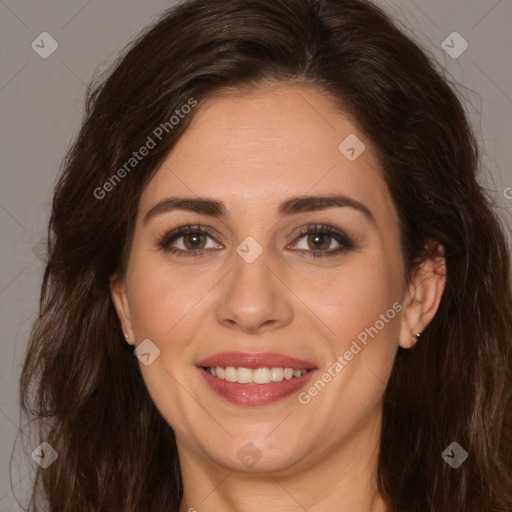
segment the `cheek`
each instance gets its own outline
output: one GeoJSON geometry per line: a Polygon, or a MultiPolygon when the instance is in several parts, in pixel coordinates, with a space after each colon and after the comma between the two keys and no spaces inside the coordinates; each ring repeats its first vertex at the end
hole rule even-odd
{"type": "Polygon", "coordinates": [[[364,263],[360,259],[360,264],[351,266],[333,276],[326,285],[327,294],[331,299],[322,303],[324,314],[322,318],[329,327],[329,354],[325,362],[325,368],[331,368],[338,361],[335,379],[324,397],[325,403],[332,405],[333,414],[341,421],[347,421],[347,415],[354,414],[353,420],[357,421],[357,416],[373,409],[381,398],[391,370],[398,343],[400,309],[400,269],[388,266],[387,261],[381,258],[368,258],[364,263]],[[344,404],[340,408],[332,404],[344,404]]]}
{"type": "Polygon", "coordinates": [[[399,276],[400,269],[389,266],[386,261],[379,258],[367,257],[363,258],[356,255],[353,263],[342,266],[309,282],[304,292],[304,300],[310,308],[325,324],[329,328],[325,331],[331,339],[335,339],[336,350],[340,350],[360,333],[374,325],[384,315],[391,309],[386,319],[390,319],[386,326],[397,323],[391,320],[397,316],[392,308],[393,304],[400,299],[401,282],[399,276]]]}
{"type": "Polygon", "coordinates": [[[149,366],[139,363],[141,373],[153,402],[163,416],[176,432],[193,431],[193,423],[202,412],[196,409],[195,391],[187,383],[196,376],[193,366],[193,354],[188,348],[204,318],[204,310],[201,315],[202,299],[213,286],[205,276],[193,276],[171,271],[168,266],[159,264],[149,258],[144,261],[142,257],[133,260],[133,264],[128,276],[128,290],[130,298],[130,307],[136,345],[149,338],[160,350],[160,355],[149,366]]]}
{"type": "Polygon", "coordinates": [[[387,383],[396,352],[400,321],[400,280],[396,278],[399,272],[392,272],[386,263],[368,260],[365,265],[353,266],[341,272],[327,282],[323,297],[327,295],[331,299],[318,302],[323,311],[322,320],[329,326],[328,337],[329,349],[324,362],[324,372],[331,368],[335,375],[322,399],[317,402],[318,411],[326,407],[337,421],[344,422],[348,420],[355,422],[375,408],[381,397],[387,383]]]}
{"type": "Polygon", "coordinates": [[[211,287],[206,276],[199,277],[182,270],[177,271],[153,254],[140,251],[134,257],[130,263],[128,275],[128,293],[130,297],[130,309],[137,340],[147,338],[164,341],[178,326],[182,319],[194,314],[195,305],[205,296],[211,287]]]}

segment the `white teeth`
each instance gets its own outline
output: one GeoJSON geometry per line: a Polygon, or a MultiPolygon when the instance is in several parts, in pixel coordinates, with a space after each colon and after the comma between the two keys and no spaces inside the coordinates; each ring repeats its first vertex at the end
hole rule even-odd
{"type": "Polygon", "coordinates": [[[271,382],[271,372],[269,368],[259,368],[253,371],[253,382],[257,384],[266,384],[271,382]]]}
{"type": "Polygon", "coordinates": [[[229,381],[230,382],[236,382],[237,380],[237,372],[236,368],[232,367],[227,367],[225,371],[225,380],[229,381]]]}
{"type": "Polygon", "coordinates": [[[286,380],[290,380],[294,375],[294,370],[290,368],[286,368],[284,372],[284,377],[286,380]]]}
{"type": "Polygon", "coordinates": [[[210,374],[220,379],[226,380],[230,382],[237,382],[243,384],[267,384],[271,382],[279,382],[284,379],[289,380],[293,378],[297,378],[307,373],[306,369],[297,369],[278,367],[269,368],[265,367],[255,369],[251,369],[243,367],[217,367],[213,368],[208,368],[210,374]]]}
{"type": "Polygon", "coordinates": [[[253,382],[253,371],[250,369],[239,367],[236,371],[236,381],[239,383],[249,383],[253,382]]]}
{"type": "Polygon", "coordinates": [[[274,367],[270,369],[271,375],[271,380],[277,382],[282,381],[284,377],[284,369],[282,368],[274,367]]]}

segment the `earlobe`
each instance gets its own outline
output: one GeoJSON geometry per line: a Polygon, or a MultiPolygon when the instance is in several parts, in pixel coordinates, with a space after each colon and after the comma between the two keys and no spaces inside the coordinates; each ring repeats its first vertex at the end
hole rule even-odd
{"type": "Polygon", "coordinates": [[[434,317],[438,309],[446,283],[446,261],[444,255],[444,248],[436,242],[434,249],[430,251],[430,256],[423,261],[415,272],[407,294],[407,303],[404,308],[401,322],[399,343],[401,347],[406,349],[413,348],[420,339],[423,332],[434,317]]]}
{"type": "Polygon", "coordinates": [[[130,312],[126,290],[126,285],[122,276],[116,276],[111,276],[110,283],[111,297],[118,316],[125,339],[130,345],[134,345],[134,338],[130,312]]]}

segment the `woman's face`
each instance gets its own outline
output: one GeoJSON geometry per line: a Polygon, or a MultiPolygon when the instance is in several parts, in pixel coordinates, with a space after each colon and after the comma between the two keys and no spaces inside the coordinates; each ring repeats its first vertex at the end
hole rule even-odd
{"type": "Polygon", "coordinates": [[[126,276],[113,287],[113,298],[130,343],[144,343],[139,350],[141,374],[158,409],[175,431],[181,458],[238,471],[292,471],[352,450],[355,457],[374,449],[380,424],[382,397],[399,343],[409,347],[416,329],[406,316],[407,289],[400,246],[397,214],[368,139],[323,96],[311,88],[267,87],[249,95],[226,95],[212,98],[198,108],[193,121],[142,194],[126,276]],[[175,229],[191,226],[190,232],[175,235],[175,229]],[[215,367],[216,376],[204,367],[215,367]]]}

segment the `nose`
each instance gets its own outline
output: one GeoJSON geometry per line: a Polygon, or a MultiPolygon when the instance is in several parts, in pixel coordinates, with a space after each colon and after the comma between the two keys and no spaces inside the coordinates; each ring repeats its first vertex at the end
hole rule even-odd
{"type": "Polygon", "coordinates": [[[268,251],[264,250],[254,261],[245,259],[237,254],[234,255],[234,261],[232,270],[223,282],[222,294],[218,302],[216,312],[218,321],[225,326],[233,329],[237,329],[246,333],[253,333],[276,329],[289,324],[293,317],[293,308],[290,300],[291,292],[286,286],[286,263],[278,262],[276,258],[271,258],[268,251]]]}

